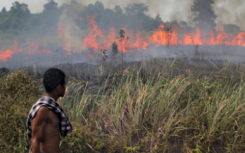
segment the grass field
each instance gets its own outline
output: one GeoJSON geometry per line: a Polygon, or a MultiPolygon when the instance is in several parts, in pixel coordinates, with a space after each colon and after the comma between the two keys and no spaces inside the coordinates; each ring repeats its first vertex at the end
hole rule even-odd
{"type": "MultiPolygon", "coordinates": [[[[147,152],[185,153],[218,152],[245,152],[245,89],[244,74],[245,66],[242,64],[230,64],[227,60],[220,64],[210,61],[199,60],[194,63],[181,58],[169,61],[159,60],[148,61],[137,63],[125,64],[122,72],[120,66],[112,68],[106,64],[102,64],[84,72],[81,68],[73,67],[74,72],[70,72],[69,79],[66,96],[58,101],[65,111],[72,123],[75,129],[71,134],[62,141],[61,148],[64,153],[97,152],[105,153],[107,152],[116,153],[127,152],[132,153],[147,152]],[[99,80],[96,84],[94,80],[99,80]]],[[[43,88],[38,86],[42,80],[38,79],[33,79],[33,73],[18,70],[2,78],[0,84],[0,115],[0,149],[6,152],[26,152],[30,146],[30,142],[26,141],[25,128],[25,121],[29,110],[31,106],[43,92],[43,88]]],[[[67,73],[72,69],[62,68],[67,73]]]]}

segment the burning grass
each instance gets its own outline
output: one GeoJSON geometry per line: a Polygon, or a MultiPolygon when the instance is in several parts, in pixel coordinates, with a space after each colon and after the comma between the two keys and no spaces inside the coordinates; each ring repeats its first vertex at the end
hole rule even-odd
{"type": "MultiPolygon", "coordinates": [[[[244,143],[245,127],[244,120],[245,108],[245,99],[244,66],[225,65],[221,66],[217,65],[209,67],[210,72],[200,75],[200,71],[193,71],[196,69],[189,65],[189,69],[183,69],[188,66],[176,61],[174,62],[156,65],[153,61],[142,63],[140,69],[125,66],[124,74],[119,71],[107,76],[104,82],[97,85],[100,87],[97,94],[91,94],[90,89],[90,81],[78,79],[70,79],[67,89],[67,93],[65,97],[59,100],[73,124],[76,129],[62,142],[61,147],[64,153],[97,152],[183,152],[187,153],[196,152],[241,152],[245,151],[244,143]],[[212,67],[217,70],[211,73],[212,67]]],[[[11,148],[15,148],[18,143],[7,145],[11,148]]],[[[14,106],[18,104],[19,100],[14,98],[15,103],[14,106]]],[[[24,126],[20,126],[19,130],[23,130],[24,126]]],[[[99,73],[105,79],[104,73],[99,73]]],[[[9,76],[16,76],[15,72],[9,76]]],[[[4,138],[3,144],[7,144],[4,138]]],[[[6,93],[12,94],[8,92],[6,87],[6,93]]],[[[6,149],[4,145],[1,148],[6,149]]],[[[104,70],[108,69],[104,66],[104,70]]]]}

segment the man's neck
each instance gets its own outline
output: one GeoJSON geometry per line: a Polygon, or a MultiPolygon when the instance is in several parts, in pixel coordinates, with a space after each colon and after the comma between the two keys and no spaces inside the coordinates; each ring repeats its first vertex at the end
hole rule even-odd
{"type": "Polygon", "coordinates": [[[58,98],[60,97],[54,94],[45,93],[45,96],[53,98],[57,103],[58,98]]]}

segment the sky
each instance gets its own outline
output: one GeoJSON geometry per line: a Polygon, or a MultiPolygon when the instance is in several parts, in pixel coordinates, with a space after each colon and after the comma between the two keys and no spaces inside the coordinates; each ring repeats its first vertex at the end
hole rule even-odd
{"type": "MultiPolygon", "coordinates": [[[[129,4],[133,2],[134,3],[143,3],[148,6],[149,6],[149,10],[148,14],[150,14],[154,18],[158,12],[163,20],[163,21],[178,20],[178,21],[182,20],[187,21],[190,19],[191,14],[190,9],[192,5],[194,0],[99,0],[99,1],[103,3],[105,7],[113,9],[115,5],[119,5],[123,8],[129,4]]],[[[215,12],[218,17],[216,21],[217,23],[230,24],[235,24],[241,27],[241,29],[245,30],[245,0],[215,0],[214,9],[215,12]]],[[[18,0],[19,2],[27,4],[32,13],[42,12],[43,8],[43,5],[49,1],[47,0],[18,0]]],[[[0,9],[5,6],[8,11],[15,0],[0,0],[0,9]]],[[[95,3],[97,0],[76,0],[83,4],[95,3]]],[[[60,6],[64,3],[69,3],[70,0],[55,0],[60,6]]]]}

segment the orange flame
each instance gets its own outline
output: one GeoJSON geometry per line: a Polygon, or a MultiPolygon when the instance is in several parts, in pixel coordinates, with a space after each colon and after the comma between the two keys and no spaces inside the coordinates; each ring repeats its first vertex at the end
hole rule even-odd
{"type": "Polygon", "coordinates": [[[0,51],[0,61],[5,61],[6,62],[10,57],[11,59],[13,54],[21,52],[23,50],[20,48],[18,48],[18,44],[16,39],[14,42],[14,44],[11,48],[13,49],[7,49],[4,51],[0,51]]]}
{"type": "MultiPolygon", "coordinates": [[[[225,44],[226,45],[230,45],[245,46],[245,32],[240,32],[237,36],[233,38],[224,32],[224,29],[222,25],[219,25],[219,31],[216,36],[211,30],[208,35],[201,35],[200,29],[198,27],[195,32],[191,33],[185,33],[182,37],[178,34],[177,30],[170,31],[166,31],[164,24],[160,25],[158,29],[152,32],[152,35],[145,37],[143,35],[144,31],[134,34],[133,31],[127,32],[123,38],[116,38],[116,33],[114,28],[111,28],[107,38],[104,34],[101,29],[99,29],[95,19],[97,15],[92,16],[86,16],[89,23],[88,35],[83,39],[83,43],[82,48],[88,48],[92,49],[95,55],[99,50],[104,49],[110,49],[113,42],[117,43],[119,51],[124,53],[132,51],[132,49],[142,50],[146,50],[149,45],[153,44],[158,47],[158,46],[173,45],[171,46],[180,45],[221,45],[225,44]]],[[[61,26],[59,30],[59,36],[64,38],[64,31],[61,26]]],[[[122,28],[126,31],[126,27],[122,28]]],[[[167,25],[166,28],[167,28],[171,25],[167,25]]],[[[92,55],[87,56],[90,58],[92,55]]],[[[67,50],[67,47],[63,47],[67,50]]],[[[70,41],[69,39],[65,41],[70,41]]]]}
{"type": "MultiPolygon", "coordinates": [[[[98,53],[99,50],[104,49],[110,50],[113,43],[116,42],[118,46],[119,51],[124,53],[129,52],[135,49],[138,50],[147,50],[148,46],[152,45],[159,46],[172,45],[170,46],[183,45],[226,45],[245,46],[245,32],[239,32],[237,36],[231,36],[224,32],[224,28],[222,25],[218,25],[218,32],[214,34],[212,31],[202,34],[198,28],[192,33],[178,34],[178,30],[165,30],[170,28],[170,25],[166,25],[166,27],[163,24],[159,26],[157,30],[153,31],[151,35],[148,35],[143,31],[134,34],[133,31],[127,32],[125,27],[123,28],[126,32],[124,37],[116,38],[117,33],[114,28],[110,28],[109,34],[104,34],[95,21],[96,15],[93,16],[87,16],[87,20],[89,21],[88,35],[81,41],[83,44],[75,49],[79,48],[93,51],[93,53],[89,52],[85,57],[96,59],[94,54],[98,53]]],[[[14,45],[7,49],[0,52],[0,61],[7,61],[10,57],[11,59],[13,54],[22,52],[24,50],[28,50],[27,54],[48,54],[52,52],[46,49],[40,51],[39,41],[31,42],[26,49],[22,49],[18,47],[17,41],[15,41],[14,45]]],[[[68,32],[63,25],[60,25],[58,29],[57,28],[59,39],[65,51],[64,53],[67,55],[71,55],[74,48],[74,44],[70,36],[67,35],[68,32]]]]}
{"type": "Polygon", "coordinates": [[[69,52],[65,52],[66,55],[71,55],[73,53],[69,52]]]}
{"type": "Polygon", "coordinates": [[[96,54],[98,51],[100,45],[101,47],[101,39],[104,37],[101,30],[97,27],[97,23],[94,20],[94,18],[98,15],[93,15],[95,16],[87,16],[87,21],[88,19],[90,23],[89,32],[88,36],[85,39],[84,37],[83,43],[83,47],[91,47],[95,52],[96,54]],[[97,41],[98,39],[99,37],[99,41],[97,41]]]}
{"type": "Polygon", "coordinates": [[[231,40],[232,37],[227,34],[228,33],[223,32],[223,26],[219,24],[219,32],[216,37],[211,30],[208,36],[204,35],[201,35],[199,27],[193,34],[185,33],[181,39],[176,30],[171,31],[167,31],[164,29],[164,25],[160,25],[158,29],[155,32],[154,30],[152,35],[145,38],[141,34],[145,32],[140,32],[134,35],[131,30],[129,33],[129,40],[127,39],[128,35],[126,34],[124,39],[119,41],[119,40],[115,38],[116,34],[114,29],[112,28],[107,40],[101,40],[106,39],[100,29],[98,29],[97,24],[94,20],[95,16],[89,17],[88,15],[88,19],[90,23],[91,27],[89,28],[89,32],[88,36],[84,38],[84,42],[83,46],[88,48],[92,48],[95,54],[101,48],[110,49],[112,42],[117,42],[119,50],[122,52],[130,52],[129,48],[135,48],[139,50],[146,50],[149,45],[154,44],[158,47],[158,46],[173,45],[171,46],[178,45],[224,45],[222,44],[228,45],[245,46],[245,32],[241,32],[235,37],[231,40]],[[136,36],[136,38],[133,37],[136,36]],[[113,39],[114,36],[114,41],[113,39]]]}
{"type": "Polygon", "coordinates": [[[46,49],[42,50],[39,50],[39,42],[37,41],[38,42],[29,43],[28,49],[28,53],[31,54],[37,54],[35,53],[40,54],[44,54],[42,53],[50,54],[51,52],[51,51],[46,49]]]}
{"type": "Polygon", "coordinates": [[[6,62],[8,58],[12,58],[12,55],[15,53],[11,50],[5,50],[4,52],[0,53],[0,61],[5,61],[6,62]]]}

